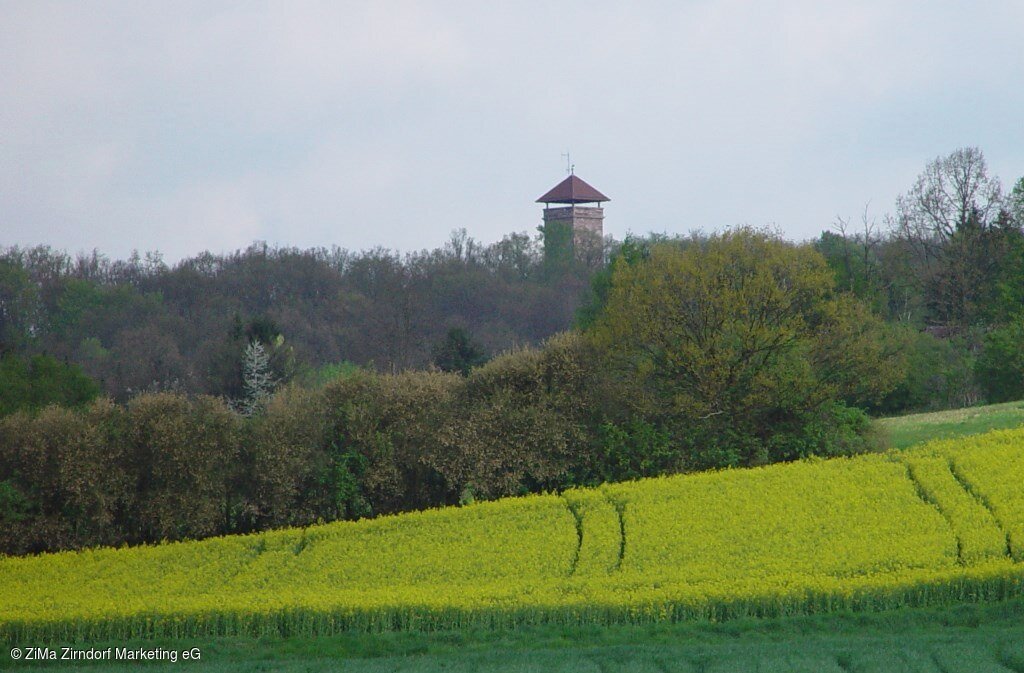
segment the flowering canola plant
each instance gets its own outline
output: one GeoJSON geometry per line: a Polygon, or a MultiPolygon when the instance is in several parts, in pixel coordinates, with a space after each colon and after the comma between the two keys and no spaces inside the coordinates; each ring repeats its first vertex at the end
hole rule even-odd
{"type": "Polygon", "coordinates": [[[190,542],[0,559],[0,638],[13,643],[41,637],[75,641],[145,636],[188,637],[225,634],[320,634],[340,631],[499,627],[541,623],[596,624],[803,614],[842,609],[876,609],[964,600],[996,599],[1024,593],[1024,430],[1010,430],[955,441],[937,442],[911,451],[666,477],[377,518],[190,542]]]}

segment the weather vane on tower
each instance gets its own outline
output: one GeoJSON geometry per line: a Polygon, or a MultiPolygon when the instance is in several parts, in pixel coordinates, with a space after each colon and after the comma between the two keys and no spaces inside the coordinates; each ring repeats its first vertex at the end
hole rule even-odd
{"type": "Polygon", "coordinates": [[[571,163],[571,156],[568,150],[560,155],[566,159],[566,174],[570,175],[574,174],[574,164],[571,163]]]}

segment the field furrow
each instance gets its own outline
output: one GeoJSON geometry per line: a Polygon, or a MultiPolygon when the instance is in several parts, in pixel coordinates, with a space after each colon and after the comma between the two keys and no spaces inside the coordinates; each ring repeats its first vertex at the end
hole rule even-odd
{"type": "Polygon", "coordinates": [[[1008,554],[1006,535],[989,510],[975,497],[967,491],[951,470],[949,458],[941,455],[910,454],[904,458],[911,477],[917,485],[923,498],[934,505],[949,523],[958,540],[958,554],[961,564],[970,565],[983,560],[1003,557],[1008,554]]]}
{"type": "Polygon", "coordinates": [[[606,575],[614,570],[618,564],[621,545],[618,515],[613,505],[600,489],[574,489],[565,492],[563,496],[577,515],[580,528],[580,551],[574,574],[583,576],[596,575],[606,575]]]}
{"type": "Polygon", "coordinates": [[[1018,439],[1020,432],[1009,431],[990,433],[986,452],[956,450],[951,442],[946,444],[946,450],[950,458],[954,475],[987,507],[1006,533],[1009,550],[1014,560],[1019,562],[1024,561],[1024,473],[1024,453],[1018,439]]]}

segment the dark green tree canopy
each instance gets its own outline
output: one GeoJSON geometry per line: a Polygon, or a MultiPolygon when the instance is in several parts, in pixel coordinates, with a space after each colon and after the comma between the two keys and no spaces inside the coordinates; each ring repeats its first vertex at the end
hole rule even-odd
{"type": "Polygon", "coordinates": [[[468,375],[470,370],[483,364],[487,361],[487,356],[482,347],[472,340],[468,332],[462,328],[453,328],[448,331],[444,340],[433,349],[433,364],[438,367],[441,371],[458,373],[464,376],[468,375]]]}
{"type": "Polygon", "coordinates": [[[50,356],[38,355],[27,358],[11,354],[0,357],[0,417],[20,410],[37,410],[49,405],[76,406],[86,403],[97,397],[100,391],[99,385],[82,372],[81,368],[76,365],[63,363],[50,356]]]}

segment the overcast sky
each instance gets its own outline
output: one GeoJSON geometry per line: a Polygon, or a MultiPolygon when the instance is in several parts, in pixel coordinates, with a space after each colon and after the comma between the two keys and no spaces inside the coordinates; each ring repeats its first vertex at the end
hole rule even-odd
{"type": "Polygon", "coordinates": [[[485,3],[481,2],[44,2],[0,2],[0,245],[47,244],[73,252],[96,248],[113,257],[159,249],[170,262],[203,250],[230,251],[258,240],[293,246],[389,247],[407,251],[441,245],[457,227],[488,243],[514,231],[534,231],[541,218],[535,199],[564,177],[567,149],[579,175],[607,195],[605,233],[714,230],[741,223],[774,226],[793,239],[814,238],[840,215],[857,218],[867,202],[876,216],[892,211],[896,195],[907,190],[928,161],[962,146],[979,146],[1007,188],[1024,173],[1024,1],[963,2],[751,2],[723,1],[485,3]]]}

